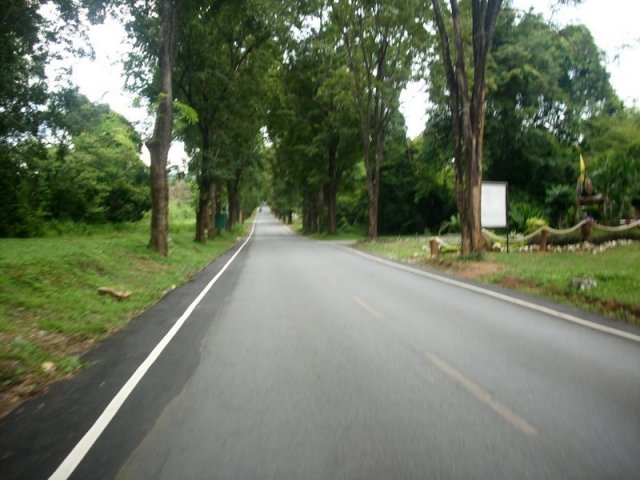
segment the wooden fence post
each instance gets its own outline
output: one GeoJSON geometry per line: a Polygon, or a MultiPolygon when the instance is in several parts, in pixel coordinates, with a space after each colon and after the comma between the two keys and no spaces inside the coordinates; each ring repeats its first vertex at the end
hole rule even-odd
{"type": "Polygon", "coordinates": [[[543,228],[541,232],[539,251],[543,252],[547,250],[547,246],[549,234],[549,231],[543,228]]]}
{"type": "Polygon", "coordinates": [[[437,239],[433,238],[429,240],[430,250],[430,258],[434,258],[437,260],[439,256],[439,243],[437,239]]]}

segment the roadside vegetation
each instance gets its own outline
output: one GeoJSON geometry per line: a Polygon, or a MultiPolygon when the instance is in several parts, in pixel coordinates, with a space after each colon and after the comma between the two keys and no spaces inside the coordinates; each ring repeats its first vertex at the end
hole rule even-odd
{"type": "MultiPolygon", "coordinates": [[[[22,398],[81,367],[81,354],[230,246],[237,234],[235,229],[260,202],[267,201],[278,218],[299,219],[303,234],[342,240],[383,235],[458,235],[463,252],[480,256],[480,181],[509,182],[510,233],[532,233],[544,225],[564,230],[582,220],[612,226],[640,217],[640,110],[625,105],[610,84],[606,58],[584,25],[558,25],[534,11],[518,11],[510,1],[429,2],[384,0],[185,2],[47,2],[14,2],[0,20],[0,319],[0,387],[22,398]],[[63,68],[52,83],[52,60],[89,54],[78,34],[109,16],[122,23],[130,40],[123,63],[132,93],[157,116],[153,135],[116,112],[81,95],[63,68]],[[408,138],[399,96],[414,80],[427,85],[426,122],[421,136],[408,138]],[[182,140],[187,158],[182,166],[166,165],[172,140],[182,140]],[[125,302],[97,295],[97,287],[133,292],[125,302]],[[151,168],[141,160],[142,145],[149,147],[151,168]],[[182,191],[166,192],[176,179],[184,180],[182,191]],[[177,202],[167,223],[168,197],[177,202]]],[[[622,318],[632,318],[636,300],[612,292],[637,289],[625,273],[638,264],[633,246],[627,258],[597,266],[606,257],[566,257],[575,267],[523,255],[484,257],[500,267],[477,278],[512,284],[575,301],[622,318]],[[606,272],[595,289],[579,294],[562,293],[568,272],[606,272]],[[542,270],[527,267],[529,258],[535,258],[542,270]]],[[[428,251],[403,253],[383,240],[363,246],[404,260],[419,261],[428,251]]],[[[463,262],[446,256],[442,265],[462,269],[463,262]]],[[[583,2],[557,0],[556,5],[583,2]]]]}
{"type": "Polygon", "coordinates": [[[195,215],[192,206],[173,204],[170,208],[169,254],[165,257],[148,249],[148,218],[138,222],[106,226],[72,224],[56,226],[59,233],[40,238],[20,239],[10,238],[0,239],[0,414],[24,398],[37,394],[50,383],[73,373],[84,366],[80,357],[95,344],[125,325],[135,316],[160,299],[165,293],[186,281],[234,244],[238,236],[246,234],[246,225],[239,225],[230,232],[224,231],[213,240],[206,243],[193,242],[195,215]],[[119,291],[128,291],[132,294],[124,300],[98,294],[98,287],[109,287],[119,291]]]}
{"type": "MultiPolygon", "coordinates": [[[[532,12],[522,12],[503,2],[488,55],[490,59],[486,74],[487,98],[481,171],[483,181],[508,182],[510,229],[525,235],[544,225],[566,230],[588,216],[603,225],[613,226],[640,216],[640,113],[636,107],[624,104],[610,84],[607,62],[588,28],[582,25],[559,26],[532,12]],[[581,172],[581,155],[585,162],[581,172]]],[[[368,111],[348,95],[355,80],[366,86],[365,76],[354,76],[348,52],[327,49],[327,45],[336,45],[335,32],[345,28],[340,10],[324,27],[295,44],[296,52],[278,72],[267,126],[273,146],[265,160],[269,183],[269,202],[278,216],[285,219],[296,211],[305,234],[320,234],[358,230],[373,238],[370,215],[373,176],[364,164],[376,155],[364,147],[358,113],[368,111]]],[[[453,89],[445,75],[447,61],[439,52],[442,40],[412,36],[421,52],[432,51],[426,58],[425,77],[429,99],[427,120],[421,135],[407,139],[405,121],[396,108],[389,108],[378,183],[377,227],[379,235],[421,235],[455,233],[464,238],[465,220],[460,192],[460,175],[455,128],[462,128],[462,120],[454,126],[450,109],[453,89]],[[420,41],[431,46],[420,50],[420,41]]],[[[394,54],[415,50],[391,39],[394,54]]],[[[384,94],[399,95],[401,86],[384,86],[384,94]]],[[[463,9],[463,20],[472,24],[472,13],[463,9]]],[[[363,43],[363,50],[374,49],[378,42],[363,43]]],[[[393,98],[384,99],[385,106],[396,105],[393,98]]],[[[426,17],[435,30],[431,10],[426,17]]],[[[353,35],[357,41],[363,33],[356,30],[353,35]]],[[[375,59],[375,50],[365,52],[375,59]]]]}
{"type": "Polygon", "coordinates": [[[397,237],[380,239],[375,242],[358,242],[357,247],[383,257],[416,265],[445,271],[455,275],[539,295],[622,320],[640,324],[640,277],[637,270],[640,265],[640,242],[619,246],[595,254],[591,251],[561,252],[516,252],[506,253],[490,252],[470,257],[462,257],[457,254],[441,254],[437,260],[430,258],[428,240],[423,237],[397,237]],[[593,279],[596,283],[590,288],[582,290],[574,283],[587,278],[593,279]]]}

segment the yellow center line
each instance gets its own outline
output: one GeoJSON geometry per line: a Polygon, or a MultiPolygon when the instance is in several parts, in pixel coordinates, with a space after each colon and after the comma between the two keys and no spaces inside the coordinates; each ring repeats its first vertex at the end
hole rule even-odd
{"type": "Polygon", "coordinates": [[[330,283],[337,287],[342,288],[344,287],[336,280],[336,279],[331,276],[324,274],[323,277],[330,283]]]}
{"type": "MultiPolygon", "coordinates": [[[[515,428],[525,434],[530,435],[537,435],[537,429],[502,403],[494,399],[489,392],[485,390],[453,366],[433,353],[423,351],[415,348],[413,341],[409,340],[394,332],[395,335],[418,351],[433,365],[453,380],[478,400],[490,408],[515,428]]],[[[353,300],[372,316],[379,320],[384,320],[384,315],[358,296],[353,295],[353,300]]]]}
{"type": "Polygon", "coordinates": [[[529,435],[533,435],[537,434],[537,430],[529,423],[500,402],[492,398],[490,394],[451,365],[434,354],[425,352],[424,354],[431,363],[454,380],[481,402],[488,406],[513,426],[522,432],[529,435]]]}
{"type": "Polygon", "coordinates": [[[383,319],[383,315],[377,310],[366,302],[360,298],[354,295],[353,298],[356,303],[373,316],[378,319],[381,320],[383,319]]]}

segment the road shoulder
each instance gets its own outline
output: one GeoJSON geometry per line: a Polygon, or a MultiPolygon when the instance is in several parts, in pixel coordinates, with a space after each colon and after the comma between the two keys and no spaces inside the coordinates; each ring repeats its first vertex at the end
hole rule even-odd
{"type": "Polygon", "coordinates": [[[588,327],[592,324],[594,329],[599,330],[598,326],[602,327],[601,331],[605,331],[610,333],[621,332],[621,336],[640,343],[640,326],[614,319],[601,314],[589,311],[570,305],[557,302],[550,299],[493,284],[481,282],[428,267],[423,265],[413,264],[391,259],[360,249],[355,245],[333,242],[332,246],[362,257],[416,274],[455,285],[489,295],[504,301],[508,301],[549,314],[559,319],[570,320],[579,320],[583,322],[573,321],[588,327]]]}

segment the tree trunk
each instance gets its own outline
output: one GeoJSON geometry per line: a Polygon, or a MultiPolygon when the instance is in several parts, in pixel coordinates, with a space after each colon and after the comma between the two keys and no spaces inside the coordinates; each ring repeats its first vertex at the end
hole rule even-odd
{"type": "Polygon", "coordinates": [[[369,194],[368,223],[368,237],[373,240],[377,238],[378,234],[378,227],[377,223],[378,219],[378,196],[375,192],[376,186],[369,181],[368,190],[369,194]]]}
{"type": "Polygon", "coordinates": [[[209,195],[209,189],[201,184],[199,190],[199,195],[196,219],[196,234],[195,241],[201,243],[206,243],[206,234],[207,226],[209,225],[208,216],[210,200],[209,195]]]}
{"type": "Polygon", "coordinates": [[[465,61],[463,31],[457,0],[450,0],[453,38],[451,42],[440,7],[440,0],[432,0],[436,26],[440,37],[441,51],[449,93],[449,106],[451,115],[454,146],[454,157],[456,173],[456,201],[460,217],[462,241],[461,248],[463,254],[481,251],[485,243],[481,234],[481,193],[484,127],[486,106],[485,97],[485,85],[486,63],[490,45],[502,0],[472,0],[473,83],[470,96],[465,61]],[[455,69],[451,53],[451,43],[455,46],[455,69]]]}
{"type": "Polygon", "coordinates": [[[240,208],[239,189],[242,171],[236,171],[235,178],[227,182],[228,198],[229,210],[227,222],[227,229],[230,230],[233,226],[239,222],[240,216],[240,208]]]}
{"type": "MultiPolygon", "coordinates": [[[[461,247],[462,254],[466,255],[472,252],[480,252],[484,246],[484,240],[481,233],[481,194],[482,172],[482,141],[477,132],[472,132],[470,144],[465,150],[466,173],[463,180],[456,182],[456,195],[460,217],[462,242],[461,247]]],[[[469,128],[466,124],[463,128],[469,128]]]]}
{"type": "Polygon", "coordinates": [[[380,178],[380,170],[383,157],[384,143],[384,118],[377,118],[378,123],[376,130],[375,137],[375,158],[370,173],[367,174],[368,181],[369,203],[369,215],[368,234],[369,238],[374,239],[378,238],[378,212],[379,200],[380,178]]]}
{"type": "Polygon", "coordinates": [[[312,233],[315,227],[314,224],[314,217],[315,219],[312,195],[306,193],[303,198],[302,228],[304,233],[312,233]]]}
{"type": "Polygon", "coordinates": [[[324,217],[323,212],[324,198],[323,189],[321,186],[317,191],[315,198],[316,225],[316,233],[321,233],[324,228],[324,217]]]}
{"type": "Polygon", "coordinates": [[[216,236],[216,231],[214,222],[216,213],[216,185],[212,182],[209,187],[208,203],[207,208],[207,233],[208,239],[214,239],[216,236]]]}
{"type": "Polygon", "coordinates": [[[177,42],[177,18],[178,0],[163,0],[160,14],[161,20],[158,55],[160,82],[160,98],[152,137],[145,143],[150,153],[150,176],[152,203],[151,222],[151,233],[149,245],[152,249],[165,256],[168,254],[168,206],[167,161],[172,139],[173,118],[172,72],[177,42]]]}
{"type": "Polygon", "coordinates": [[[235,214],[235,198],[234,181],[227,181],[227,193],[228,209],[227,226],[227,230],[230,231],[233,226],[234,222],[235,214]]]}
{"type": "Polygon", "coordinates": [[[378,210],[379,188],[377,177],[374,172],[368,173],[367,174],[368,207],[368,237],[373,240],[377,238],[378,234],[378,210]]]}
{"type": "Polygon", "coordinates": [[[303,233],[320,233],[322,229],[323,194],[323,188],[318,188],[318,189],[305,194],[303,200],[303,233]]]}
{"type": "Polygon", "coordinates": [[[377,197],[375,193],[375,168],[371,166],[370,151],[371,143],[368,129],[363,129],[362,133],[363,141],[363,156],[365,165],[368,197],[369,201],[368,210],[368,225],[367,230],[369,239],[373,239],[377,238],[377,214],[378,208],[377,201],[377,197]]]}
{"type": "Polygon", "coordinates": [[[327,230],[329,234],[335,234],[337,231],[337,196],[340,178],[340,173],[337,167],[337,142],[331,141],[329,145],[328,181],[325,186],[325,198],[327,210],[327,230]]]}
{"type": "Polygon", "coordinates": [[[222,214],[222,184],[220,183],[216,183],[215,186],[215,193],[214,197],[216,199],[214,200],[215,204],[215,214],[222,214]]]}
{"type": "Polygon", "coordinates": [[[481,171],[482,167],[482,152],[476,150],[468,161],[469,171],[467,177],[465,222],[467,226],[465,242],[468,246],[463,253],[477,252],[483,250],[484,242],[481,233],[481,189],[482,175],[481,171]]]}
{"type": "Polygon", "coordinates": [[[325,194],[325,198],[327,210],[327,229],[328,233],[332,235],[337,233],[337,190],[335,186],[331,181],[326,184],[325,194]]]}

